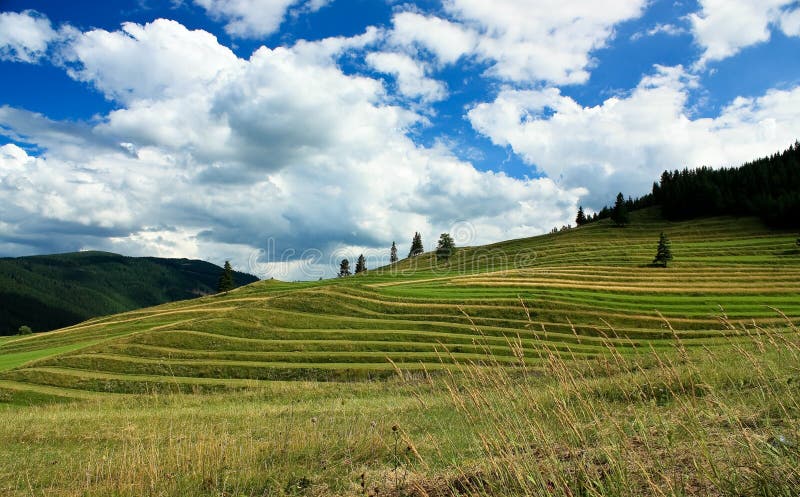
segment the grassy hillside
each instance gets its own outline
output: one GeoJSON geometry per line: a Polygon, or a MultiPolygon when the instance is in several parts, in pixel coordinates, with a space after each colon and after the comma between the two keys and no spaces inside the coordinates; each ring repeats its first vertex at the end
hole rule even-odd
{"type": "Polygon", "coordinates": [[[638,212],[629,228],[614,228],[603,222],[556,234],[461,250],[449,264],[437,266],[429,254],[357,277],[310,283],[258,282],[232,292],[100,318],[40,336],[0,338],[0,494],[91,496],[262,496],[267,495],[518,496],[794,496],[800,485],[800,333],[800,257],[793,233],[768,230],[756,219],[718,218],[667,224],[648,212],[638,212]],[[666,269],[649,267],[662,229],[672,238],[675,263],[666,269]]]}
{"type": "MultiPolygon", "coordinates": [[[[64,327],[97,316],[112,314],[173,301],[187,299],[215,292],[221,268],[213,264],[198,260],[124,257],[116,254],[89,251],[63,254],[0,259],[0,335],[15,334],[21,325],[28,325],[36,332],[64,327]]],[[[247,284],[258,280],[251,275],[238,272],[235,276],[237,285],[247,284]]]]}
{"type": "Polygon", "coordinates": [[[795,322],[800,318],[800,258],[792,233],[769,231],[756,219],[711,218],[699,221],[666,224],[648,211],[642,211],[627,228],[617,228],[603,222],[561,233],[460,250],[449,263],[437,265],[430,253],[355,277],[308,283],[259,282],[229,293],[91,320],[47,335],[16,339],[0,344],[0,362],[7,370],[0,378],[23,385],[40,385],[81,390],[126,392],[240,389],[246,380],[353,380],[383,378],[394,374],[394,365],[408,371],[447,369],[456,362],[476,361],[489,349],[502,363],[518,361],[508,347],[508,337],[518,337],[529,367],[539,367],[538,351],[546,347],[568,356],[585,359],[605,354],[607,337],[625,354],[648,348],[671,348],[677,335],[690,347],[713,346],[745,333],[741,327],[782,323],[778,308],[795,322]],[[649,267],[662,229],[671,237],[675,261],[668,269],[649,267]]]}

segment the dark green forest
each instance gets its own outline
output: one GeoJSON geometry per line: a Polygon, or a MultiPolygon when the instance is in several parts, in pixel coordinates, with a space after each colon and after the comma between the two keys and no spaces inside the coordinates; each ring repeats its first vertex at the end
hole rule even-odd
{"type": "MultiPolygon", "coordinates": [[[[665,171],[658,182],[653,185],[652,192],[637,199],[627,199],[626,206],[628,211],[659,205],[664,217],[669,220],[686,220],[700,217],[726,215],[741,216],[758,216],[768,225],[778,228],[800,228],[800,142],[796,142],[785,151],[744,164],[739,167],[714,169],[707,167],[669,171],[665,171]]],[[[606,207],[585,222],[612,217],[615,208],[606,207]]]]}
{"type": "MultiPolygon", "coordinates": [[[[35,331],[51,330],[77,323],[92,317],[122,312],[173,301],[187,299],[216,292],[222,268],[208,262],[187,259],[137,258],[102,252],[79,252],[63,254],[0,259],[0,335],[16,334],[20,326],[27,325],[35,331]]],[[[234,271],[234,287],[257,281],[257,277],[234,271]]]]}

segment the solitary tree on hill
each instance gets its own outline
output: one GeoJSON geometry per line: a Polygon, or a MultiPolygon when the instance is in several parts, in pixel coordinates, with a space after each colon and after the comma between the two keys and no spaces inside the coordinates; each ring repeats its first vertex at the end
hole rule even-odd
{"type": "Polygon", "coordinates": [[[629,223],[629,214],[625,199],[621,192],[617,195],[616,201],[611,214],[611,218],[617,226],[624,226],[629,223]]]}
{"type": "Polygon", "coordinates": [[[669,261],[671,261],[673,258],[671,251],[670,242],[666,234],[662,232],[660,236],[658,244],[657,253],[653,261],[653,265],[659,265],[666,268],[669,261]]]}
{"type": "Polygon", "coordinates": [[[225,260],[223,271],[220,277],[218,283],[218,291],[220,293],[229,291],[234,288],[233,271],[229,261],[225,260]]]}
{"type": "Polygon", "coordinates": [[[419,232],[415,232],[409,253],[409,257],[413,257],[424,253],[424,250],[420,233],[419,232]]]}
{"type": "Polygon", "coordinates": [[[338,274],[339,277],[346,277],[351,275],[349,259],[343,259],[340,264],[340,270],[338,274]]]}
{"type": "Polygon", "coordinates": [[[27,335],[32,333],[32,329],[28,326],[27,325],[23,325],[19,327],[18,332],[19,335],[27,335]]]}
{"type": "Polygon", "coordinates": [[[390,251],[390,263],[394,263],[398,261],[397,247],[396,246],[395,242],[393,241],[390,251]]]}
{"type": "Polygon", "coordinates": [[[455,248],[455,244],[453,239],[450,234],[446,233],[442,233],[438,241],[436,252],[436,256],[437,260],[447,260],[452,254],[455,248]]]}
{"type": "Polygon", "coordinates": [[[367,270],[366,266],[366,262],[364,257],[362,253],[358,258],[355,270],[355,274],[363,273],[367,270]]]}
{"type": "Polygon", "coordinates": [[[579,206],[576,219],[576,224],[579,226],[586,224],[588,221],[583,209],[582,206],[579,206]]]}

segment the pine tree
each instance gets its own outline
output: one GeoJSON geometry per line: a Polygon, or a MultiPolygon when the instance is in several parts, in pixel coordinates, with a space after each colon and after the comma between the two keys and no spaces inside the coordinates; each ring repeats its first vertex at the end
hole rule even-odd
{"type": "Polygon", "coordinates": [[[617,226],[624,226],[629,223],[629,217],[628,208],[624,197],[621,192],[617,195],[616,201],[611,214],[611,218],[617,226]]]}
{"type": "Polygon", "coordinates": [[[340,264],[340,270],[338,276],[341,277],[346,277],[351,275],[350,268],[350,264],[348,259],[343,259],[340,264]]]}
{"type": "Polygon", "coordinates": [[[585,225],[588,221],[583,209],[580,205],[577,213],[576,222],[577,226],[585,225]]]}
{"type": "Polygon", "coordinates": [[[666,234],[662,232],[660,235],[657,251],[657,253],[653,261],[653,265],[659,265],[663,267],[667,267],[668,262],[672,260],[673,258],[671,251],[670,242],[666,234]]]}
{"type": "Polygon", "coordinates": [[[355,274],[363,273],[367,270],[366,266],[366,262],[364,257],[362,253],[358,258],[355,270],[355,274]]]}
{"type": "Polygon", "coordinates": [[[412,241],[411,248],[409,252],[409,257],[413,257],[424,253],[424,250],[420,233],[416,231],[412,241]]]}
{"type": "Polygon", "coordinates": [[[397,248],[395,242],[393,241],[390,251],[390,263],[394,263],[398,261],[397,248]]]}
{"type": "Polygon", "coordinates": [[[223,272],[220,276],[218,284],[218,293],[226,292],[232,290],[234,287],[233,272],[230,263],[226,260],[224,264],[223,272]]]}
{"type": "Polygon", "coordinates": [[[446,233],[442,233],[438,241],[436,252],[436,256],[437,260],[447,260],[452,254],[455,248],[455,244],[453,239],[450,234],[446,233]]]}

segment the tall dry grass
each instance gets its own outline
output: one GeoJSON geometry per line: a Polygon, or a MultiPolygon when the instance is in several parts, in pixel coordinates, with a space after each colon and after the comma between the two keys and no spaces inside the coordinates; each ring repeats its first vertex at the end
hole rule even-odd
{"type": "Polygon", "coordinates": [[[527,361],[519,339],[511,336],[506,343],[518,360],[514,366],[495,360],[488,345],[481,361],[461,363],[441,374],[419,375],[400,372],[401,380],[363,384],[281,383],[268,390],[230,394],[147,396],[0,410],[0,495],[61,496],[269,496],[273,495],[424,496],[800,496],[800,334],[788,318],[784,327],[735,326],[723,319],[720,326],[730,332],[727,343],[710,348],[687,347],[675,333],[671,349],[623,346],[606,323],[605,354],[593,359],[573,358],[542,340],[536,362],[527,361]]]}
{"type": "Polygon", "coordinates": [[[413,483],[411,493],[422,495],[673,496],[800,496],[800,339],[797,329],[788,318],[785,327],[772,329],[755,324],[738,328],[723,318],[723,328],[740,333],[718,348],[688,349],[674,333],[672,351],[659,352],[652,348],[622,355],[608,335],[604,341],[608,354],[596,360],[573,361],[542,343],[543,368],[530,369],[522,359],[524,349],[513,339],[508,342],[520,359],[516,369],[470,364],[450,372],[441,382],[463,423],[453,428],[470,432],[476,451],[436,477],[427,477],[413,483]]]}

